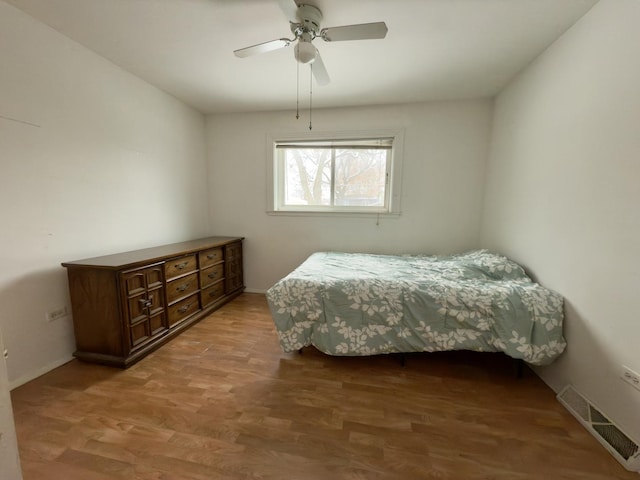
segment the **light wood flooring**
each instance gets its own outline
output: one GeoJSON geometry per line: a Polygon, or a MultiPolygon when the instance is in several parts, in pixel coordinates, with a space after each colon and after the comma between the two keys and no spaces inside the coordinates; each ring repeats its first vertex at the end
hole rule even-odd
{"type": "Polygon", "coordinates": [[[503,355],[462,352],[408,355],[404,368],[395,355],[361,358],[329,357],[309,347],[300,354],[282,354],[263,294],[244,294],[129,369],[121,370],[73,361],[13,391],[12,395],[24,480],[100,480],[127,479],[164,480],[271,479],[304,480],[457,479],[523,480],[527,479],[638,480],[638,475],[627,471],[556,401],[554,393],[527,369],[522,379],[516,378],[511,360],[503,355]]]}

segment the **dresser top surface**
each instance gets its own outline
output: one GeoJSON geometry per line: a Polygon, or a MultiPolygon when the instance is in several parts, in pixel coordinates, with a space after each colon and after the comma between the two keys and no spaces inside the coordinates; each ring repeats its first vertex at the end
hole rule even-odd
{"type": "Polygon", "coordinates": [[[202,250],[216,247],[235,242],[242,241],[244,237],[218,236],[199,239],[125,252],[62,263],[62,266],[69,268],[81,267],[87,267],[111,269],[119,269],[138,264],[147,263],[154,263],[163,260],[167,258],[190,254],[202,250]]]}

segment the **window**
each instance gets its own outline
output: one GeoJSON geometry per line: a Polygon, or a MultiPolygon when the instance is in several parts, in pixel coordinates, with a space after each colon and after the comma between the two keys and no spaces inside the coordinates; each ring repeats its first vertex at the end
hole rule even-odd
{"type": "Polygon", "coordinates": [[[272,142],[273,154],[273,211],[278,212],[327,212],[360,213],[391,213],[398,209],[391,208],[394,201],[393,191],[394,165],[397,135],[362,138],[329,139],[321,138],[310,140],[276,140],[272,142]]]}

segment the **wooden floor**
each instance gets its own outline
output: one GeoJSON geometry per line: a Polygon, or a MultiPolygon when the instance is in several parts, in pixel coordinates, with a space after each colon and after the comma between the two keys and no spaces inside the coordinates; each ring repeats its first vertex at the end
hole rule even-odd
{"type": "Polygon", "coordinates": [[[462,352],[408,355],[404,368],[396,355],[362,358],[328,357],[309,347],[301,354],[283,354],[279,347],[263,295],[244,294],[126,371],[73,361],[11,392],[25,480],[102,480],[113,479],[182,480],[248,479],[324,480],[431,479],[577,479],[586,480],[639,479],[638,475],[626,471],[558,404],[553,393],[528,369],[522,379],[515,378],[512,361],[501,355],[462,352]]]}

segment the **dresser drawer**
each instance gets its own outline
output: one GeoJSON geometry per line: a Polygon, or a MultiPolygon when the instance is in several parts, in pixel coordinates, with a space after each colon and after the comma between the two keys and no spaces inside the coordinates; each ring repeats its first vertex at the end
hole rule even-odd
{"type": "Polygon", "coordinates": [[[199,253],[199,265],[201,269],[206,268],[206,267],[223,261],[223,250],[221,246],[216,248],[210,249],[199,253]]]}
{"type": "Polygon", "coordinates": [[[211,284],[220,280],[224,278],[224,264],[220,264],[200,271],[200,282],[201,288],[204,288],[211,284]]]}
{"type": "Polygon", "coordinates": [[[168,307],[168,311],[169,325],[172,326],[178,323],[184,319],[192,315],[200,310],[200,305],[198,295],[195,294],[168,307]]]}
{"type": "Polygon", "coordinates": [[[198,290],[198,273],[194,273],[187,276],[181,277],[167,283],[167,303],[171,303],[179,298],[184,297],[198,290]]]}
{"type": "Polygon", "coordinates": [[[224,296],[225,290],[224,286],[224,282],[221,281],[201,291],[201,296],[203,308],[211,303],[216,301],[224,296]]]}
{"type": "Polygon", "coordinates": [[[196,255],[189,255],[168,260],[165,264],[165,276],[167,280],[172,278],[192,272],[197,271],[197,264],[196,255]]]}

